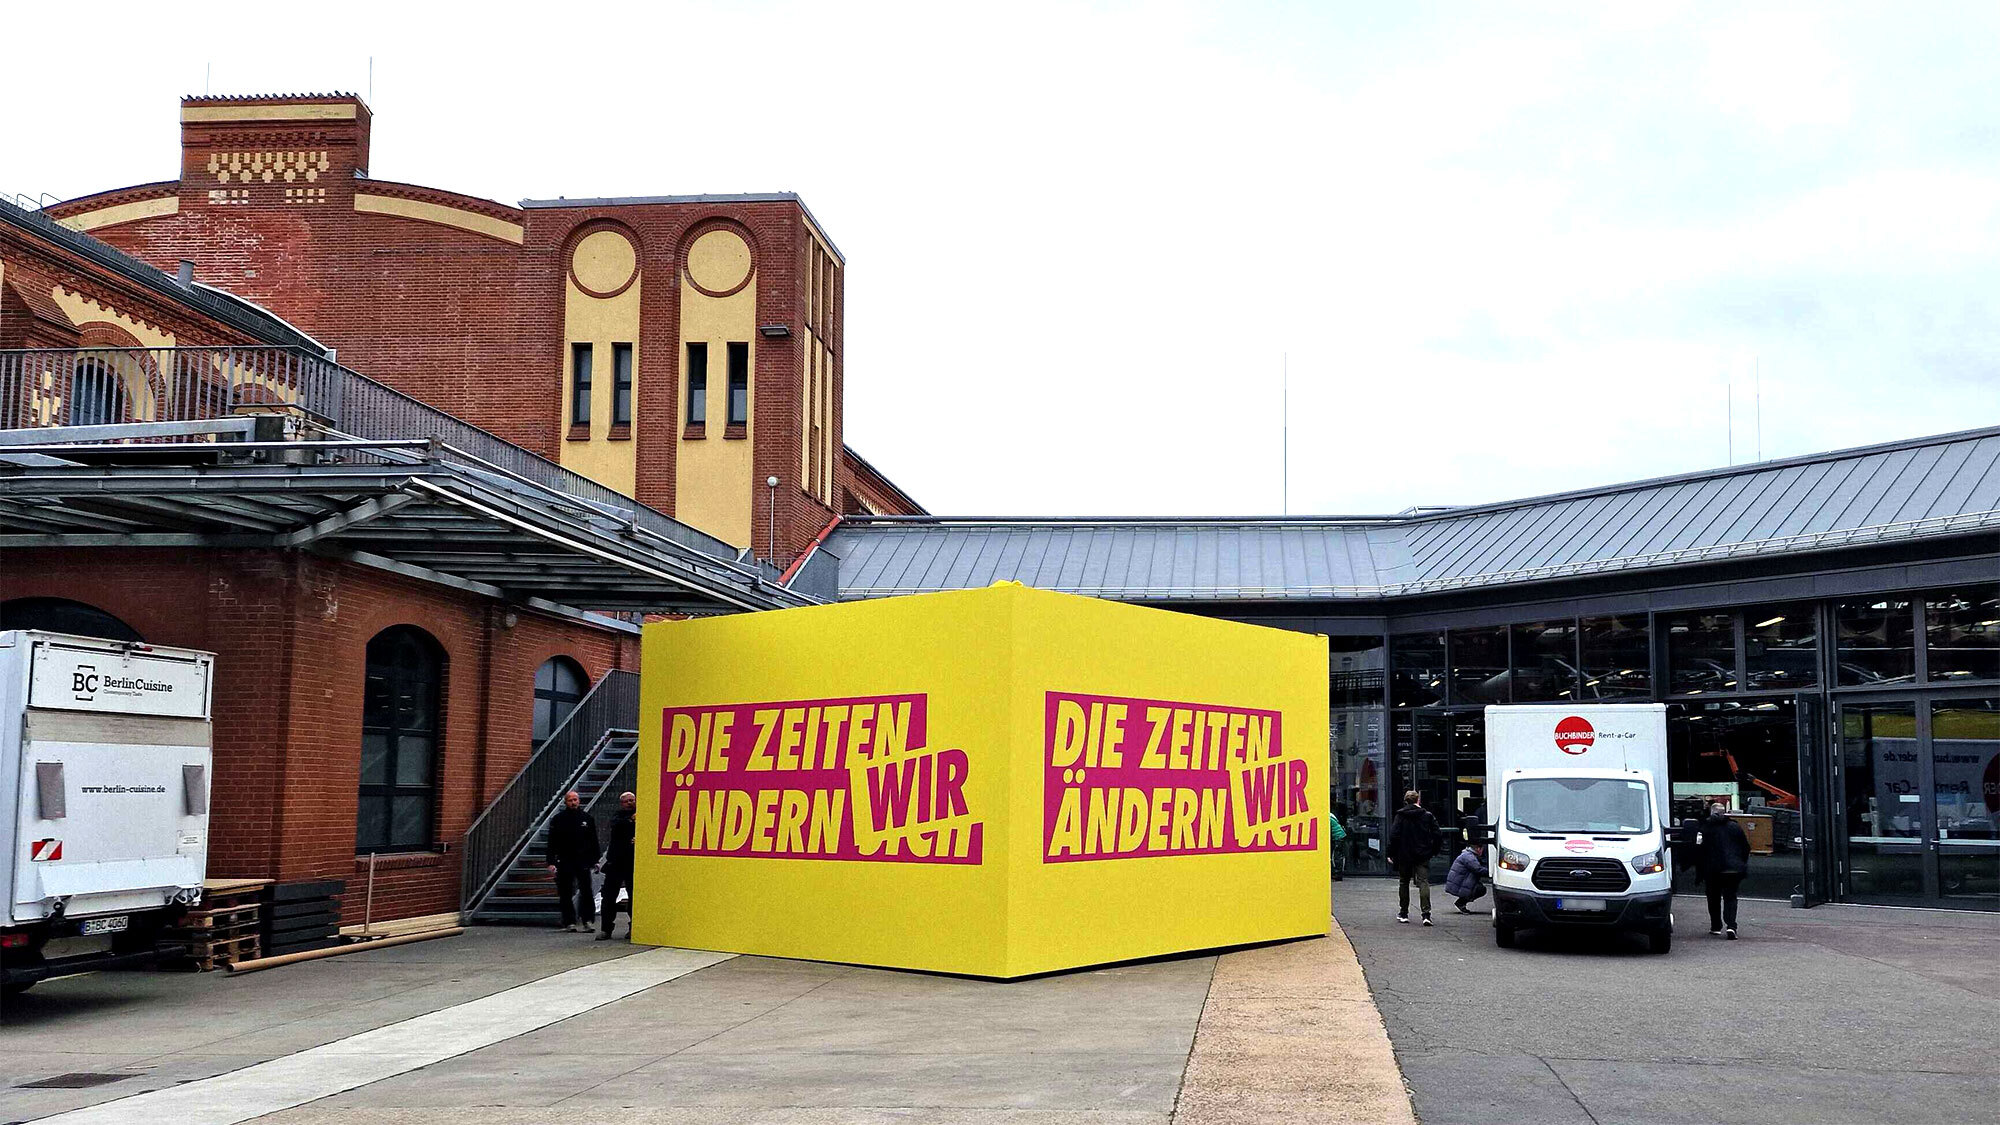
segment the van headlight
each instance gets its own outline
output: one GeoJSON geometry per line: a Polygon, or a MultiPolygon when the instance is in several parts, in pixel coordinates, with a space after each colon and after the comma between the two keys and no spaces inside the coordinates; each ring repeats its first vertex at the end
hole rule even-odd
{"type": "Polygon", "coordinates": [[[1529,865],[1530,859],[1526,854],[1510,849],[1501,848],[1499,852],[1498,862],[1501,868],[1514,871],[1525,871],[1529,865]]]}
{"type": "Polygon", "coordinates": [[[1630,863],[1637,874],[1653,874],[1664,870],[1661,852],[1656,850],[1633,858],[1630,863]]]}

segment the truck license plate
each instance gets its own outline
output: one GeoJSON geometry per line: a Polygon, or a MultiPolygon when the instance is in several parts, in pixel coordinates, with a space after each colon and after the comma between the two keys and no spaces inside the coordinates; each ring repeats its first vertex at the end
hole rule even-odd
{"type": "Polygon", "coordinates": [[[1556,909],[1562,911],[1604,911],[1607,907],[1606,901],[1599,899],[1556,899],[1556,909]]]}
{"type": "Polygon", "coordinates": [[[88,936],[119,933],[127,930],[129,926],[129,916],[113,916],[100,918],[88,919],[82,922],[80,932],[82,936],[88,936]]]}

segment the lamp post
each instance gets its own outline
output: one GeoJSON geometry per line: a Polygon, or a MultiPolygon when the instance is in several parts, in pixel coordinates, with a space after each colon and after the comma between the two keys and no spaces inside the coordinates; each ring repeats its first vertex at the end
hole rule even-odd
{"type": "Polygon", "coordinates": [[[769,512],[767,546],[767,558],[775,568],[776,565],[775,542],[776,508],[776,489],[779,483],[779,478],[774,475],[768,477],[766,482],[769,490],[769,512]]]}

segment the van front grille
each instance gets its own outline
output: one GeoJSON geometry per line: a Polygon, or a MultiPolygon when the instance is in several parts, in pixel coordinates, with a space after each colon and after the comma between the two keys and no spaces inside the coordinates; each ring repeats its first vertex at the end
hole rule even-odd
{"type": "Polygon", "coordinates": [[[1539,890],[1559,892],[1588,892],[1611,893],[1624,891],[1630,886],[1630,878],[1624,862],[1608,858],[1586,858],[1557,856],[1543,858],[1538,862],[1532,875],[1532,882],[1539,890]]]}

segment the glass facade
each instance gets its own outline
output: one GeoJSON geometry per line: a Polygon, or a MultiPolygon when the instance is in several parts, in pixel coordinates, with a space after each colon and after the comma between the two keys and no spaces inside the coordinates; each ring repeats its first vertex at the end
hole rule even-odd
{"type": "Polygon", "coordinates": [[[1650,698],[1652,685],[1650,639],[1647,617],[1642,614],[1582,618],[1579,628],[1580,667],[1583,679],[1580,695],[1582,700],[1608,702],[1650,698]]]}
{"type": "Polygon", "coordinates": [[[1450,703],[1458,705],[1480,705],[1509,702],[1508,629],[1501,627],[1451,630],[1448,648],[1450,656],[1450,703]]]}
{"type": "Polygon", "coordinates": [[[1513,703],[1576,701],[1579,687],[1576,621],[1565,620],[1513,626],[1512,631],[1512,673],[1513,703]]]}
{"type": "Polygon", "coordinates": [[[2000,679],[2000,584],[1992,587],[1947,590],[1931,594],[1924,599],[1927,680],[1948,681],[1959,679],[2000,679]]]}
{"type": "Polygon", "coordinates": [[[1739,682],[1736,665],[1734,614],[1724,612],[1684,614],[1661,619],[1661,626],[1665,633],[1668,661],[1668,685],[1670,694],[1709,694],[1735,691],[1739,682]]]}
{"type": "Polygon", "coordinates": [[[1384,873],[1387,869],[1381,851],[1384,818],[1393,813],[1395,807],[1382,712],[1376,708],[1364,710],[1335,710],[1330,713],[1330,756],[1332,772],[1331,810],[1349,832],[1337,861],[1337,869],[1350,873],[1384,873]]]}
{"type": "Polygon", "coordinates": [[[1838,665],[1837,682],[1842,686],[1876,686],[1912,683],[1915,677],[1915,627],[1914,604],[1909,598],[1878,598],[1840,603],[1835,610],[1838,665]]]}
{"type": "Polygon", "coordinates": [[[1503,703],[1664,701],[1669,707],[1670,785],[1676,822],[1721,802],[1744,829],[1754,853],[1743,893],[1758,897],[1861,901],[2000,910],[2000,583],[1818,601],[1786,601],[1668,612],[1529,617],[1515,622],[1335,638],[1330,642],[1334,808],[1350,831],[1344,869],[1355,874],[1382,871],[1380,833],[1406,789],[1417,789],[1452,838],[1485,813],[1484,706],[1503,703]]]}
{"type": "Polygon", "coordinates": [[[1440,705],[1444,703],[1447,667],[1444,631],[1393,635],[1390,639],[1390,704],[1398,708],[1440,705]]]}

